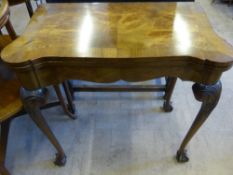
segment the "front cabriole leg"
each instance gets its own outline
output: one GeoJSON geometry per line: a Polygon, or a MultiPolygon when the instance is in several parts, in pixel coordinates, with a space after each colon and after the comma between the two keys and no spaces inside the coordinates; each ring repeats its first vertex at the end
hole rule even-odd
{"type": "Polygon", "coordinates": [[[195,119],[192,125],[184,139],[178,151],[177,152],[176,158],[178,162],[187,162],[189,159],[186,153],[185,147],[194,135],[202,125],[208,117],[213,110],[217,104],[219,100],[221,94],[222,86],[220,81],[213,85],[206,85],[195,83],[192,88],[193,90],[194,95],[196,99],[197,100],[202,102],[202,104],[200,110],[195,119]]]}
{"type": "Polygon", "coordinates": [[[58,153],[57,153],[55,162],[54,162],[56,165],[61,166],[65,165],[66,161],[66,156],[63,150],[63,149],[57,140],[53,133],[50,129],[42,114],[40,110],[40,107],[45,104],[48,96],[48,91],[46,88],[40,89],[33,91],[28,91],[23,88],[22,87],[20,93],[25,109],[28,113],[31,118],[42,132],[46,135],[49,140],[53,145],[56,149],[58,153]]]}

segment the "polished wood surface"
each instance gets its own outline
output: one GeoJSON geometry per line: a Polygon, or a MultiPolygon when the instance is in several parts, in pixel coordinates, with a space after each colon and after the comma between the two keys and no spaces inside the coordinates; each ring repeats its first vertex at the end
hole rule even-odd
{"type": "Polygon", "coordinates": [[[171,76],[200,83],[212,84],[217,82],[223,72],[231,67],[233,60],[233,51],[232,47],[219,37],[212,29],[203,11],[197,3],[102,3],[96,4],[85,3],[81,4],[47,4],[38,8],[24,34],[6,48],[1,54],[4,61],[8,63],[17,73],[22,84],[29,89],[33,89],[42,87],[53,84],[57,84],[67,79],[80,79],[98,82],[110,82],[122,79],[129,81],[139,81],[164,76],[171,76]]]}
{"type": "Polygon", "coordinates": [[[233,53],[232,48],[215,34],[209,24],[205,15],[200,7],[194,3],[163,3],[107,3],[109,4],[53,4],[40,7],[37,11],[23,35],[15,42],[6,48],[2,55],[5,61],[11,63],[21,63],[30,60],[35,60],[44,57],[66,57],[115,58],[131,58],[150,57],[161,58],[169,56],[189,56],[197,58],[201,60],[207,60],[221,62],[232,62],[233,58],[233,53]]]}

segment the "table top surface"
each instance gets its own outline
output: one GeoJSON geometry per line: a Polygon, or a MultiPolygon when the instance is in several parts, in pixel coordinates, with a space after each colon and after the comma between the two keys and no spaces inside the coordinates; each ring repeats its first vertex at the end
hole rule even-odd
{"type": "Polygon", "coordinates": [[[233,58],[233,47],[228,44],[213,31],[203,10],[198,3],[188,3],[95,3],[63,4],[47,4],[39,7],[32,18],[27,28],[23,34],[11,44],[4,49],[1,55],[3,60],[8,63],[12,63],[16,64],[39,59],[53,57],[66,59],[71,58],[107,58],[111,59],[136,58],[147,58],[160,59],[166,57],[189,57],[196,58],[200,60],[207,60],[215,62],[219,64],[232,64],[233,58]]]}

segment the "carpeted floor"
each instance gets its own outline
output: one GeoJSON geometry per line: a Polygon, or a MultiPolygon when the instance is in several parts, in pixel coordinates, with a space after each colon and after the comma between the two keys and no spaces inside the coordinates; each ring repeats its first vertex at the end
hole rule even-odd
{"type": "MultiPolygon", "coordinates": [[[[192,83],[188,82],[183,82],[179,80],[175,89],[173,99],[174,109],[172,113],[165,113],[160,110],[162,102],[157,93],[77,93],[75,103],[77,107],[79,119],[74,121],[69,119],[62,111],[60,107],[55,108],[43,111],[49,124],[60,142],[64,148],[67,156],[67,163],[65,167],[57,167],[52,163],[55,156],[55,150],[43,135],[33,123],[27,115],[14,120],[11,126],[10,138],[9,142],[6,165],[14,175],[126,175],[150,175],[154,174],[165,175],[232,175],[233,169],[233,73],[233,69],[224,74],[222,78],[223,86],[222,96],[217,107],[203,127],[193,139],[188,148],[188,152],[190,156],[190,162],[185,164],[179,164],[175,161],[174,156],[180,143],[199,109],[200,105],[194,98],[192,94],[191,87],[192,83]]],[[[233,6],[229,7],[225,4],[218,2],[211,4],[209,0],[198,0],[206,11],[209,18],[217,33],[227,41],[233,45],[233,6]]],[[[29,19],[25,6],[21,6],[13,7],[11,15],[13,24],[19,34],[23,31],[29,19]]],[[[154,83],[152,81],[144,83],[154,83]]]]}

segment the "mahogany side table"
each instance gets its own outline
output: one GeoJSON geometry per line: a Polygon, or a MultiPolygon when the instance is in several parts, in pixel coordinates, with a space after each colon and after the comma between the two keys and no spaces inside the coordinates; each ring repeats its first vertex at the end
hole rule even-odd
{"type": "MultiPolygon", "coordinates": [[[[194,95],[196,99],[202,102],[201,108],[177,152],[176,158],[180,162],[187,162],[188,160],[185,149],[186,146],[193,136],[203,124],[217,104],[221,93],[221,85],[220,78],[223,72],[231,68],[233,61],[233,47],[228,44],[213,31],[204,12],[197,3],[97,3],[67,4],[47,4],[39,7],[32,18],[24,34],[3,50],[1,55],[3,60],[15,71],[24,88],[22,94],[26,101],[28,95],[34,95],[34,99],[40,99],[44,88],[49,85],[56,85],[68,79],[75,79],[84,80],[101,83],[114,82],[118,80],[123,80],[133,82],[153,79],[161,76],[172,77],[176,77],[185,80],[194,82],[193,89],[194,95]]],[[[31,106],[31,111],[40,113],[39,109],[35,106],[31,106]]],[[[62,160],[62,153],[58,153],[58,157],[62,160]]]]}

